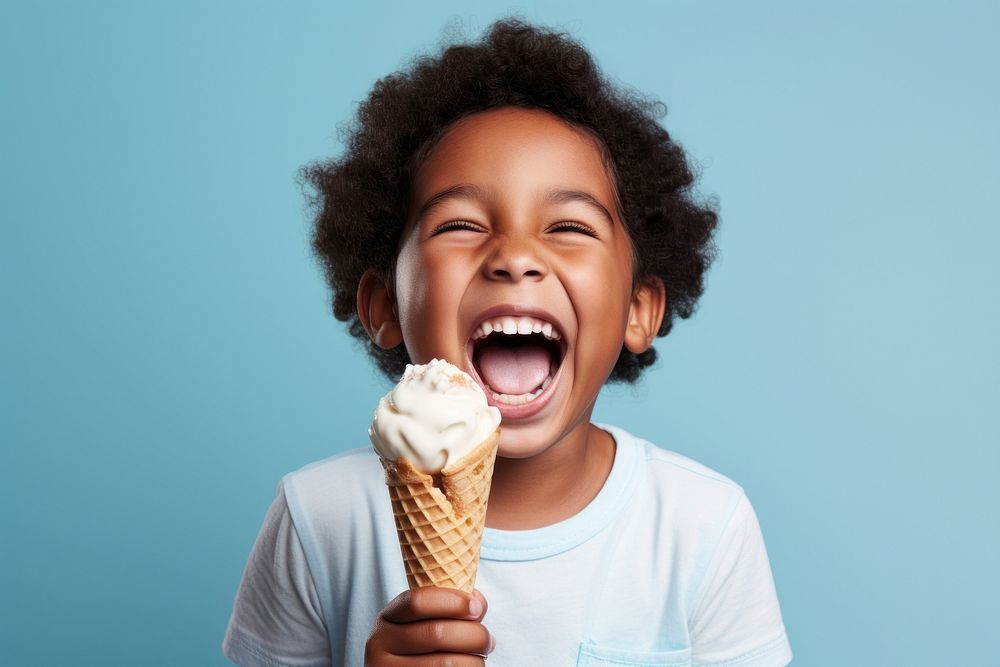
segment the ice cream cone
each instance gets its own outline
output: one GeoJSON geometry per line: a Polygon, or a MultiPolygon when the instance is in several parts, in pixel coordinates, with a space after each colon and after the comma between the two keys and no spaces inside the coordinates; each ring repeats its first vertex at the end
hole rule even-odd
{"type": "Polygon", "coordinates": [[[499,427],[493,434],[460,459],[436,476],[418,471],[407,458],[401,457],[393,461],[382,460],[409,587],[439,586],[471,592],[474,588],[491,481],[500,435],[499,427]]]}

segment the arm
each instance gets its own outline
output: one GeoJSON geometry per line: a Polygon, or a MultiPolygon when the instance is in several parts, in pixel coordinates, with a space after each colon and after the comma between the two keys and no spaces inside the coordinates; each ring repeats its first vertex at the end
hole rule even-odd
{"type": "MultiPolygon", "coordinates": [[[[342,664],[343,655],[331,660],[330,640],[315,587],[300,540],[286,503],[283,487],[279,485],[278,495],[268,511],[244,572],[223,646],[224,655],[243,667],[327,667],[332,664],[342,664]]],[[[485,654],[492,649],[492,638],[480,622],[487,609],[485,599],[477,592],[478,607],[471,608],[469,594],[445,589],[428,588],[405,592],[389,603],[381,612],[366,647],[366,665],[416,664],[422,660],[432,661],[447,654],[455,665],[481,665],[485,654]]]]}
{"type": "Polygon", "coordinates": [[[781,667],[790,663],[792,655],[784,627],[770,567],[759,523],[749,500],[742,495],[708,566],[689,624],[692,647],[692,658],[695,665],[713,665],[722,663],[742,667],[781,667]]]}
{"type": "Polygon", "coordinates": [[[224,655],[243,667],[325,667],[331,664],[329,641],[316,591],[297,533],[286,504],[283,487],[279,484],[277,496],[268,511],[251,553],[242,578],[223,645],[224,655]]]}

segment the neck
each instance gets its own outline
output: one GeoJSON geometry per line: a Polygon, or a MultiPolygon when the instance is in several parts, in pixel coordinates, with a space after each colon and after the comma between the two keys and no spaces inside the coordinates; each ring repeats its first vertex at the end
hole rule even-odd
{"type": "Polygon", "coordinates": [[[579,512],[597,496],[609,474],[615,457],[615,442],[609,434],[584,420],[564,437],[538,455],[520,459],[498,457],[494,469],[486,520],[487,527],[508,530],[524,530],[543,527],[569,518],[579,512]]]}

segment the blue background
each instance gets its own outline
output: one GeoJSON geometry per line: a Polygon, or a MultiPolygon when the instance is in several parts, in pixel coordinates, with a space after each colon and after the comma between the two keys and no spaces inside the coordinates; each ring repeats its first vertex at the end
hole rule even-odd
{"type": "Polygon", "coordinates": [[[995,3],[606,2],[455,3],[379,3],[366,10],[330,3],[5,3],[0,13],[2,246],[2,409],[2,651],[4,664],[224,665],[220,645],[245,560],[280,475],[347,447],[364,446],[371,408],[387,387],[329,312],[326,289],[308,248],[309,220],[294,174],[302,164],[340,152],[335,126],[349,119],[376,79],[435,47],[446,26],[472,37],[508,11],[570,31],[590,49],[608,75],[666,102],[665,125],[700,166],[702,192],[721,201],[720,253],[698,313],[657,344],[662,360],[636,388],[610,388],[600,397],[596,416],[694,458],[742,483],[760,516],[797,665],[950,665],[995,662],[1000,605],[1000,495],[998,219],[1000,171],[999,12],[995,3]]]}

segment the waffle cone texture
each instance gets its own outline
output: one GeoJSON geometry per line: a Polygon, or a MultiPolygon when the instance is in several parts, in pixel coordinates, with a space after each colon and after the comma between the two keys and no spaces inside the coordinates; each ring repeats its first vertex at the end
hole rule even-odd
{"type": "Polygon", "coordinates": [[[475,583],[491,481],[500,435],[499,427],[492,435],[455,463],[433,476],[417,470],[407,458],[401,457],[393,461],[382,460],[409,588],[436,586],[457,589],[472,593],[475,583]]]}

